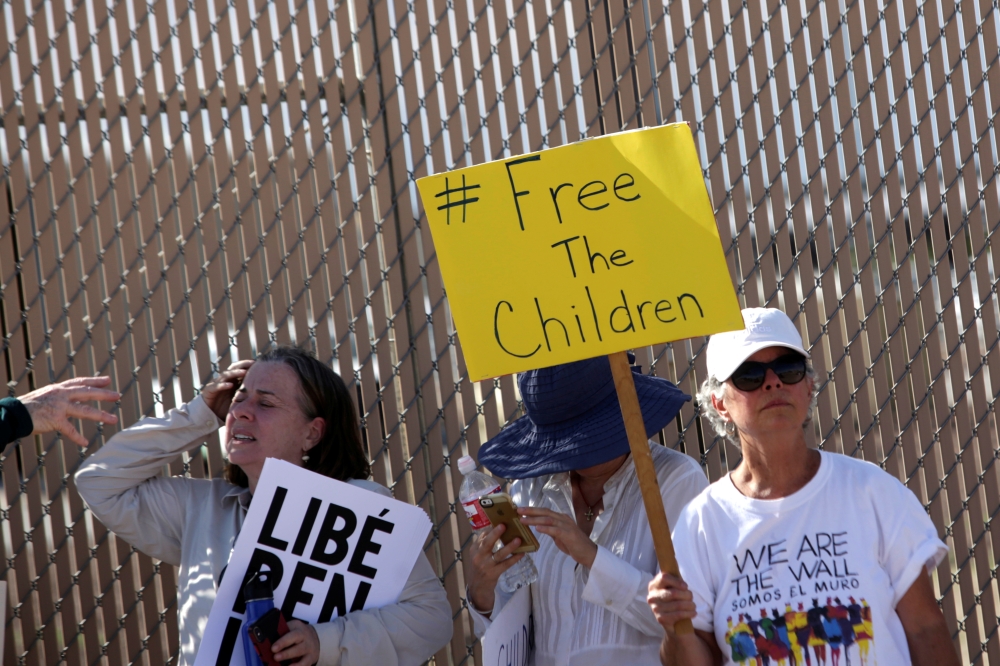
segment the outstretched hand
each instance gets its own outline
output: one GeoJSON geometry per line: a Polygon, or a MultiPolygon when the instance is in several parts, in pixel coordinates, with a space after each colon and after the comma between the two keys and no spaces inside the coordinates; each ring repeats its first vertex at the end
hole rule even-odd
{"type": "Polygon", "coordinates": [[[79,377],[40,388],[19,398],[31,417],[33,426],[32,435],[58,431],[67,439],[81,447],[88,447],[88,442],[70,421],[71,418],[84,419],[107,424],[117,424],[117,416],[82,403],[93,401],[115,402],[120,399],[120,393],[102,388],[111,385],[111,378],[106,376],[98,377],[79,377]]]}
{"type": "Polygon", "coordinates": [[[220,420],[225,421],[234,396],[241,384],[248,370],[253,364],[254,360],[242,360],[232,364],[215,379],[208,383],[202,390],[201,395],[208,407],[217,415],[220,420]]]}

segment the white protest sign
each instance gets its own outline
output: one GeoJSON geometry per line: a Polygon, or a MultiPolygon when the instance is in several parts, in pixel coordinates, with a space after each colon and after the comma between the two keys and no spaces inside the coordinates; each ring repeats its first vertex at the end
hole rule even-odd
{"type": "Polygon", "coordinates": [[[481,641],[483,666],[525,666],[528,660],[531,607],[530,587],[522,587],[514,595],[491,624],[481,641]]]}
{"type": "Polygon", "coordinates": [[[422,509],[374,492],[320,475],[283,461],[268,458],[213,605],[194,666],[245,666],[241,633],[245,609],[242,587],[258,571],[269,570],[275,582],[274,602],[287,619],[297,619],[311,623],[325,622],[356,610],[381,607],[397,602],[430,529],[430,520],[422,509]]]}

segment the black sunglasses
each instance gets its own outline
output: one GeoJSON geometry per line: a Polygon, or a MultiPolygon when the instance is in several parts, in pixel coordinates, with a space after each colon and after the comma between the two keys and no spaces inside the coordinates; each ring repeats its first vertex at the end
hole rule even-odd
{"type": "Polygon", "coordinates": [[[767,370],[771,369],[783,384],[793,385],[802,381],[806,375],[806,359],[798,353],[791,353],[780,357],[768,363],[746,361],[737,368],[730,377],[735,387],[742,391],[748,392],[755,391],[763,385],[766,378],[767,370]]]}

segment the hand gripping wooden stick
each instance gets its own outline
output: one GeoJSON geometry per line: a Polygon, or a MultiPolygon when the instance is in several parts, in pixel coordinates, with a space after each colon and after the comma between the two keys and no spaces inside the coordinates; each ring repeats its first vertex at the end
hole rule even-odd
{"type": "MultiPolygon", "coordinates": [[[[626,351],[609,355],[610,364],[643,499],[658,561],[661,571],[679,576],[678,566],[657,478],[651,454],[631,369],[626,351]]],[[[690,619],[676,622],[675,628],[676,634],[689,634],[694,632],[690,619]]]]}

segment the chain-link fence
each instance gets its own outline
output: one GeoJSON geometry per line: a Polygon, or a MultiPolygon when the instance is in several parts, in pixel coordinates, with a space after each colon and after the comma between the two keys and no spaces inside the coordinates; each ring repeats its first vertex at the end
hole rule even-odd
{"type": "MultiPolygon", "coordinates": [[[[470,531],[455,511],[458,455],[475,452],[518,408],[513,380],[469,383],[413,179],[423,175],[624,129],[683,120],[693,129],[735,284],[743,304],[780,306],[793,315],[810,344],[822,381],[815,439],[823,447],[879,462],[919,495],[951,548],[934,581],[963,662],[1000,664],[1000,600],[991,524],[1000,507],[1000,454],[992,373],[1000,370],[995,231],[1000,220],[996,87],[1000,9],[996,1],[726,0],[367,0],[0,0],[0,31],[9,45],[0,58],[1,155],[8,221],[0,227],[0,322],[5,376],[12,394],[76,375],[110,374],[123,397],[118,414],[125,425],[188,400],[214,371],[278,341],[306,344],[352,382],[377,480],[428,511],[435,527],[426,551],[455,605],[454,640],[434,658],[438,664],[470,663],[479,657],[466,610],[461,555],[470,531]]],[[[21,442],[1,459],[0,519],[8,594],[4,664],[169,663],[177,653],[175,571],[131,549],[90,516],[70,481],[86,452],[47,436],[21,442]]],[[[690,403],[661,439],[699,459],[712,480],[736,463],[738,451],[712,436],[690,403]]],[[[693,393],[704,372],[703,339],[636,351],[645,367],[693,393]]],[[[173,464],[169,472],[210,477],[222,467],[221,444],[214,438],[173,464]]],[[[108,433],[84,425],[94,449],[108,433]]]]}

